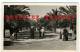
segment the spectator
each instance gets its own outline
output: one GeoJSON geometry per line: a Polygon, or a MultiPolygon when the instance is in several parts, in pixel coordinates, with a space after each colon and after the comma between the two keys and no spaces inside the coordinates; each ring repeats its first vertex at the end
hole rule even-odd
{"type": "Polygon", "coordinates": [[[44,30],[45,32],[44,27],[42,27],[40,31],[41,31],[41,36],[45,37],[44,36],[44,30]]]}
{"type": "Polygon", "coordinates": [[[41,28],[40,26],[38,30],[39,30],[39,39],[41,36],[41,30],[40,32],[41,28]]]}
{"type": "Polygon", "coordinates": [[[68,41],[68,32],[66,28],[64,28],[63,33],[63,41],[68,41]]]}
{"type": "Polygon", "coordinates": [[[31,36],[31,38],[34,39],[34,27],[32,25],[30,30],[31,36]]]}
{"type": "Polygon", "coordinates": [[[62,39],[62,34],[60,30],[60,39],[62,39]]]}

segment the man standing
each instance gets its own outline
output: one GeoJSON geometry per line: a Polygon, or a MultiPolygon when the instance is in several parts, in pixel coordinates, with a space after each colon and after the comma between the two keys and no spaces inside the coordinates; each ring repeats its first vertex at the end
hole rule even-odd
{"type": "Polygon", "coordinates": [[[34,27],[32,25],[30,30],[31,36],[31,38],[34,39],[34,27]]]}
{"type": "Polygon", "coordinates": [[[39,29],[39,38],[41,38],[41,27],[39,27],[38,31],[39,29]]]}
{"type": "Polygon", "coordinates": [[[44,36],[44,30],[45,32],[44,27],[42,27],[41,30],[41,36],[45,37],[44,36]]]}
{"type": "Polygon", "coordinates": [[[63,41],[68,41],[68,32],[66,28],[64,28],[63,33],[63,41]]]}

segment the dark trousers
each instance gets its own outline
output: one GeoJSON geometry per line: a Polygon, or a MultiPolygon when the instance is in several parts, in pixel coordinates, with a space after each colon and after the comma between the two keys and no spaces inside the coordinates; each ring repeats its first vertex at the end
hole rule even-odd
{"type": "Polygon", "coordinates": [[[39,37],[41,37],[41,32],[39,30],[39,37]]]}
{"type": "Polygon", "coordinates": [[[63,41],[68,41],[68,36],[64,35],[63,37],[63,41]]]}
{"type": "Polygon", "coordinates": [[[34,33],[31,33],[31,38],[34,39],[34,33]]]}
{"type": "Polygon", "coordinates": [[[62,39],[62,34],[60,32],[60,39],[62,39]]]}

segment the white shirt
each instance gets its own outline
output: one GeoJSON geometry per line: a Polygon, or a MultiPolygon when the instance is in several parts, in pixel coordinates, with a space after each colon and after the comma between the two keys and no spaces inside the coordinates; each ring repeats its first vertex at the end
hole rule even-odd
{"type": "Polygon", "coordinates": [[[41,32],[44,32],[44,29],[41,29],[41,32]]]}

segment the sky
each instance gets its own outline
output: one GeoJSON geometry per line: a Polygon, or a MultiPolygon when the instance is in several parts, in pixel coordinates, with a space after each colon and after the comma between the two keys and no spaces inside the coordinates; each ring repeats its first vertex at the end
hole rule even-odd
{"type": "Polygon", "coordinates": [[[40,15],[38,16],[43,17],[45,14],[46,16],[46,13],[51,11],[51,9],[56,9],[57,7],[57,9],[61,6],[29,6],[30,10],[29,9],[30,15],[40,15]]]}

